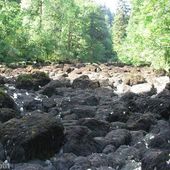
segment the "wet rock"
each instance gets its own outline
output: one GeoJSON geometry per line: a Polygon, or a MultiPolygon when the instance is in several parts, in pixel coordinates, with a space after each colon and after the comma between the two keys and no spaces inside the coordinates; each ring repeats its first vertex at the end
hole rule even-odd
{"type": "Polygon", "coordinates": [[[122,129],[116,129],[118,130],[113,130],[108,133],[105,138],[109,140],[110,142],[111,145],[112,143],[115,147],[119,147],[121,145],[128,145],[130,143],[131,137],[130,132],[128,130],[122,129]]]}
{"type": "Polygon", "coordinates": [[[86,88],[90,88],[94,89],[100,87],[100,86],[99,82],[90,80],[88,76],[86,75],[82,75],[84,76],[81,76],[73,81],[72,86],[74,88],[80,88],[85,89],[86,88]]]}
{"type": "Polygon", "coordinates": [[[110,128],[110,125],[106,122],[92,118],[84,118],[86,119],[81,119],[76,123],[79,125],[85,126],[89,128],[92,132],[92,134],[94,137],[99,136],[105,136],[108,132],[110,128]]]}
{"type": "Polygon", "coordinates": [[[62,124],[52,115],[51,115],[44,113],[43,114],[39,113],[35,113],[31,114],[31,113],[27,115],[20,119],[12,119],[2,125],[2,127],[0,130],[0,140],[6,149],[8,154],[13,161],[19,162],[36,158],[40,158],[41,159],[46,158],[53,155],[55,152],[59,151],[60,147],[63,142],[63,136],[64,138],[63,129],[64,131],[62,124]]]}
{"type": "Polygon", "coordinates": [[[61,155],[57,155],[59,156],[53,158],[52,162],[53,166],[57,169],[55,170],[67,170],[71,168],[74,164],[74,161],[77,156],[71,153],[65,153],[61,155]]]}
{"type": "Polygon", "coordinates": [[[169,170],[170,168],[170,152],[166,151],[156,150],[148,150],[143,157],[142,162],[142,169],[151,170],[157,169],[158,170],[169,170]]]}
{"type": "Polygon", "coordinates": [[[16,105],[13,99],[6,93],[2,90],[0,88],[0,108],[8,108],[16,110],[16,105]]]}
{"type": "Polygon", "coordinates": [[[93,139],[91,135],[91,131],[86,127],[80,126],[77,126],[73,127],[67,131],[66,132],[66,140],[64,145],[63,148],[64,153],[73,153],[79,156],[86,156],[91,154],[92,153],[99,152],[99,144],[93,139]]]}
{"type": "Polygon", "coordinates": [[[147,113],[145,114],[137,113],[133,113],[129,118],[127,122],[127,125],[128,129],[133,130],[140,130],[149,131],[151,125],[155,124],[156,122],[156,121],[155,117],[151,114],[147,113]]]}
{"type": "Polygon", "coordinates": [[[1,108],[0,111],[0,120],[2,123],[7,121],[13,118],[18,117],[19,117],[19,113],[16,111],[12,109],[6,108],[1,108]]]}
{"type": "Polygon", "coordinates": [[[23,74],[19,75],[16,81],[16,87],[20,89],[26,89],[31,90],[29,89],[37,90],[41,87],[39,86],[43,86],[50,82],[50,78],[43,72],[36,72],[32,74],[23,74]]]}

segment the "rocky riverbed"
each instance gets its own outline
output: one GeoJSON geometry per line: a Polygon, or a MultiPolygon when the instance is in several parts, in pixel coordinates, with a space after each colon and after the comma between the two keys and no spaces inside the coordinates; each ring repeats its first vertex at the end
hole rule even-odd
{"type": "Polygon", "coordinates": [[[80,64],[58,64],[46,66],[27,66],[13,69],[0,66],[0,151],[0,169],[29,170],[170,170],[170,78],[164,71],[158,72],[146,67],[116,66],[112,64],[80,64]]]}

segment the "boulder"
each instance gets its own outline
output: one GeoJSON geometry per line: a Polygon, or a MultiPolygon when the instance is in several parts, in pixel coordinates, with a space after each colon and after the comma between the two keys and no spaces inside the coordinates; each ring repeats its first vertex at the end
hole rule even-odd
{"type": "Polygon", "coordinates": [[[109,143],[115,146],[115,147],[119,147],[121,145],[128,145],[130,143],[131,139],[131,135],[129,131],[124,129],[116,129],[118,130],[113,130],[108,133],[105,137],[105,139],[109,140],[111,142],[109,143]]]}
{"type": "Polygon", "coordinates": [[[42,94],[47,96],[50,97],[53,95],[57,94],[57,92],[56,88],[65,87],[69,87],[71,86],[70,81],[69,79],[63,78],[58,80],[53,80],[43,87],[42,88],[39,92],[42,94]]]}
{"type": "Polygon", "coordinates": [[[72,87],[75,88],[82,88],[83,89],[90,88],[94,89],[100,87],[100,85],[98,81],[94,81],[90,80],[88,76],[86,75],[82,75],[84,76],[81,76],[77,78],[74,80],[73,79],[72,87]]]}
{"type": "Polygon", "coordinates": [[[105,136],[108,132],[110,128],[110,127],[109,123],[108,123],[104,121],[98,120],[94,118],[83,118],[85,119],[81,119],[76,123],[79,125],[88,127],[92,132],[92,134],[94,137],[105,136]]]}
{"type": "Polygon", "coordinates": [[[156,150],[148,150],[144,155],[142,159],[142,169],[147,170],[155,170],[153,169],[162,170],[169,170],[170,168],[170,152],[166,151],[156,150]]]}
{"type": "Polygon", "coordinates": [[[128,74],[127,76],[126,74],[123,80],[124,84],[132,86],[137,84],[141,84],[146,82],[145,78],[141,75],[139,74],[128,74]]]}
{"type": "Polygon", "coordinates": [[[112,107],[112,111],[108,116],[107,121],[112,122],[118,122],[116,121],[125,122],[128,120],[129,116],[130,113],[128,108],[126,107],[125,103],[119,101],[114,103],[113,103],[111,107],[112,107]]]}
{"type": "Polygon", "coordinates": [[[52,157],[52,162],[53,166],[57,169],[55,170],[67,170],[71,168],[74,164],[74,160],[75,160],[77,156],[72,153],[65,153],[61,155],[60,154],[57,156],[53,158],[52,157]]]}
{"type": "Polygon", "coordinates": [[[129,118],[127,122],[127,125],[128,129],[133,130],[140,130],[149,131],[151,125],[156,124],[156,120],[154,116],[152,114],[148,113],[143,114],[139,113],[133,113],[129,118]]]}
{"type": "Polygon", "coordinates": [[[65,138],[66,140],[64,145],[63,148],[64,153],[74,153],[75,155],[82,156],[86,156],[91,154],[92,153],[99,152],[99,145],[92,137],[91,132],[87,127],[81,126],[75,126],[73,127],[67,131],[66,130],[65,138]]]}
{"type": "Polygon", "coordinates": [[[16,81],[16,87],[20,89],[25,89],[29,90],[34,89],[32,90],[37,90],[42,86],[43,86],[50,82],[50,78],[49,77],[46,73],[42,72],[34,72],[36,73],[28,74],[23,74],[19,75],[16,81]]]}
{"type": "Polygon", "coordinates": [[[0,140],[4,147],[6,148],[7,154],[11,159],[13,161],[19,162],[32,159],[38,158],[43,159],[53,155],[55,153],[59,150],[63,142],[64,133],[63,135],[63,133],[64,129],[61,123],[53,115],[49,115],[45,113],[34,113],[23,116],[21,119],[12,119],[2,124],[0,131],[0,140]]]}

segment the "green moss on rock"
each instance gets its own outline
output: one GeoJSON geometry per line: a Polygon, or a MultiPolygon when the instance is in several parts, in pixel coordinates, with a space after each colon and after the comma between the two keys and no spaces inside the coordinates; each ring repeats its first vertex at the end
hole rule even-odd
{"type": "Polygon", "coordinates": [[[31,89],[38,90],[39,88],[39,86],[43,86],[50,82],[50,78],[49,77],[46,73],[42,72],[36,72],[32,74],[22,74],[18,76],[16,83],[16,87],[22,89],[26,89],[30,90],[31,89]]]}

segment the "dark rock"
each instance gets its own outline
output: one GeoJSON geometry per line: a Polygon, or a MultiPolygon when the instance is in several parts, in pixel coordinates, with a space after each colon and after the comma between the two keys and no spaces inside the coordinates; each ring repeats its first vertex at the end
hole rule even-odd
{"type": "Polygon", "coordinates": [[[12,109],[6,108],[1,108],[0,111],[0,120],[2,123],[7,121],[13,118],[18,117],[19,117],[19,113],[16,111],[12,109]]]}
{"type": "Polygon", "coordinates": [[[27,115],[20,119],[12,119],[7,122],[3,124],[0,130],[0,140],[6,149],[8,154],[13,161],[19,162],[36,158],[40,158],[41,159],[46,158],[53,155],[55,152],[59,151],[61,145],[62,145],[64,136],[63,131],[64,130],[62,125],[53,115],[37,113],[29,113],[31,114],[27,115]]]}
{"type": "Polygon", "coordinates": [[[76,95],[78,96],[65,98],[61,101],[61,106],[63,110],[64,111],[69,109],[73,109],[73,107],[77,107],[79,105],[95,106],[97,106],[99,103],[99,99],[93,95],[83,96],[85,95],[76,95]]]}
{"type": "Polygon", "coordinates": [[[110,162],[108,160],[107,155],[99,153],[95,153],[93,154],[88,156],[88,159],[91,164],[92,167],[96,167],[97,168],[103,166],[111,166],[110,162]]]}
{"type": "Polygon", "coordinates": [[[0,75],[0,85],[4,85],[6,82],[6,78],[0,75]]]}
{"type": "Polygon", "coordinates": [[[141,168],[141,162],[140,162],[133,160],[128,160],[127,162],[126,160],[125,166],[124,164],[123,168],[120,169],[122,170],[140,170],[141,168]]]}
{"type": "Polygon", "coordinates": [[[63,78],[59,80],[53,80],[43,87],[39,92],[44,95],[48,95],[46,96],[50,97],[55,94],[57,94],[57,89],[55,88],[65,87],[69,87],[71,86],[70,81],[71,80],[63,78]]]}
{"type": "Polygon", "coordinates": [[[43,166],[36,164],[23,163],[25,164],[19,164],[15,165],[15,166],[14,170],[45,170],[45,168],[43,166]]]}
{"type": "Polygon", "coordinates": [[[139,113],[134,113],[132,114],[131,114],[127,122],[127,125],[128,129],[133,130],[140,130],[149,131],[151,125],[152,125],[156,123],[156,119],[155,118],[152,114],[148,113],[143,114],[139,113]]]}
{"type": "Polygon", "coordinates": [[[90,170],[91,166],[90,162],[87,157],[85,157],[79,156],[81,157],[77,157],[75,160],[74,166],[71,167],[70,170],[87,170],[89,168],[90,170]]]}
{"type": "Polygon", "coordinates": [[[126,123],[120,122],[113,122],[110,124],[110,128],[111,130],[122,129],[127,129],[127,127],[126,123]]]}
{"type": "Polygon", "coordinates": [[[129,131],[124,129],[116,129],[118,130],[113,130],[108,133],[105,138],[109,140],[111,144],[112,144],[116,147],[119,147],[121,145],[128,145],[130,143],[131,139],[131,135],[129,131]]]}
{"type": "Polygon", "coordinates": [[[16,110],[16,105],[14,101],[10,96],[0,89],[0,108],[10,108],[16,110]]]}
{"type": "Polygon", "coordinates": [[[43,86],[50,82],[50,78],[43,72],[36,72],[32,74],[23,74],[19,75],[16,81],[16,87],[20,89],[26,89],[30,90],[31,89],[37,90],[41,87],[39,86],[43,86]]]}
{"type": "Polygon", "coordinates": [[[45,98],[44,100],[43,98],[42,105],[42,106],[45,112],[48,112],[49,109],[51,109],[56,106],[56,103],[54,98],[45,98]]]}
{"type": "Polygon", "coordinates": [[[116,149],[115,146],[111,145],[107,145],[103,150],[102,152],[106,154],[112,153],[115,152],[116,149]]]}
{"type": "Polygon", "coordinates": [[[132,160],[139,161],[140,157],[140,153],[139,153],[138,149],[134,148],[135,147],[131,147],[124,145],[120,146],[116,151],[116,152],[108,154],[108,157],[109,159],[112,163],[112,167],[116,169],[120,169],[124,167],[122,166],[125,166],[127,160],[132,160]]]}
{"type": "Polygon", "coordinates": [[[95,106],[89,106],[83,105],[79,105],[74,107],[71,109],[71,114],[75,114],[76,115],[78,119],[84,118],[88,118],[93,117],[95,116],[96,108],[95,106]]]}
{"type": "Polygon", "coordinates": [[[112,111],[109,115],[107,119],[109,122],[117,122],[115,121],[125,122],[127,121],[130,113],[129,114],[129,110],[124,103],[120,102],[116,102],[112,104],[112,111]]]}
{"type": "Polygon", "coordinates": [[[61,155],[59,155],[53,159],[52,163],[56,169],[57,170],[67,170],[71,168],[74,164],[74,161],[76,157],[77,156],[71,153],[65,153],[61,155]]]}
{"type": "Polygon", "coordinates": [[[156,150],[148,150],[143,157],[142,162],[142,169],[147,170],[155,170],[153,169],[162,170],[169,170],[170,168],[170,152],[166,151],[156,150]]]}
{"type": "Polygon", "coordinates": [[[130,131],[131,135],[131,143],[130,144],[131,146],[137,144],[139,142],[141,142],[146,134],[146,132],[142,130],[138,130],[140,131],[130,131]]]}
{"type": "Polygon", "coordinates": [[[91,135],[91,131],[86,127],[80,126],[75,126],[73,127],[67,131],[66,132],[66,140],[64,145],[63,148],[64,153],[73,153],[79,156],[86,156],[91,154],[92,153],[99,152],[99,144],[93,139],[91,135]]]}
{"type": "Polygon", "coordinates": [[[157,122],[157,124],[152,127],[151,131],[152,137],[148,142],[149,147],[154,148],[170,150],[170,126],[168,122],[161,120],[157,122]]]}
{"type": "Polygon", "coordinates": [[[170,101],[169,103],[170,98],[166,97],[156,98],[148,98],[144,97],[142,98],[138,98],[140,99],[136,100],[136,105],[138,105],[139,109],[139,111],[143,113],[150,112],[155,114],[155,116],[160,115],[160,117],[164,118],[168,120],[170,115],[170,101]]]}
{"type": "Polygon", "coordinates": [[[0,142],[0,161],[4,161],[5,159],[5,151],[3,146],[0,142]]]}
{"type": "Polygon", "coordinates": [[[23,108],[27,111],[33,111],[38,110],[42,110],[42,101],[41,100],[37,100],[33,98],[31,98],[26,101],[25,102],[23,105],[23,108]]]}
{"type": "Polygon", "coordinates": [[[108,144],[109,146],[110,141],[106,139],[103,137],[94,137],[95,142],[97,142],[97,144],[98,144],[100,149],[98,149],[102,151],[108,144]]]}
{"type": "Polygon", "coordinates": [[[99,82],[90,80],[88,76],[86,75],[82,75],[84,76],[80,76],[80,77],[75,79],[72,84],[72,87],[75,88],[80,88],[85,89],[86,88],[90,88],[94,89],[100,87],[100,86],[99,82]]]}
{"type": "Polygon", "coordinates": [[[99,120],[92,118],[84,118],[86,119],[81,119],[76,123],[79,125],[85,126],[89,128],[92,132],[92,134],[94,137],[101,136],[105,136],[108,132],[110,128],[109,123],[99,120]]]}

